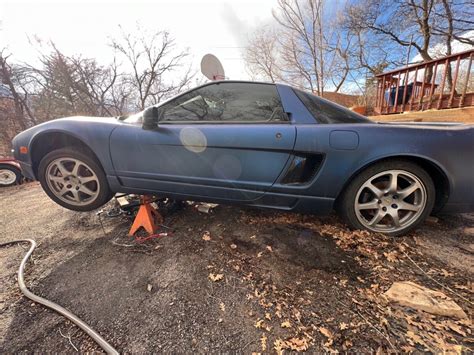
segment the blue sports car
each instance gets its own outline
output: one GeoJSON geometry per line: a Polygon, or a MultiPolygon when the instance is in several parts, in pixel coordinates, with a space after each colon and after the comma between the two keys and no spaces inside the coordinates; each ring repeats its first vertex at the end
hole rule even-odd
{"type": "Polygon", "coordinates": [[[352,228],[369,230],[394,235],[400,235],[417,226],[432,212],[465,212],[474,210],[474,126],[460,124],[377,123],[324,99],[285,85],[236,81],[210,82],[134,115],[114,118],[72,117],[49,121],[20,133],[13,140],[15,158],[19,161],[26,177],[39,180],[46,193],[57,203],[71,210],[88,211],[102,206],[117,193],[151,194],[176,199],[247,205],[320,214],[325,214],[335,209],[352,228]]]}

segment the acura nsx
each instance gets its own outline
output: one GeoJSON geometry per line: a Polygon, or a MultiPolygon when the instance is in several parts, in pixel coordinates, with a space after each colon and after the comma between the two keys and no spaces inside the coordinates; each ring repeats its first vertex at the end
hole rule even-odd
{"type": "Polygon", "coordinates": [[[465,212],[474,211],[474,126],[464,124],[410,123],[378,123],[322,98],[286,85],[236,81],[220,81],[202,85],[134,115],[108,118],[74,117],[51,120],[20,133],[13,140],[14,154],[27,178],[39,180],[46,193],[57,203],[71,210],[88,211],[102,206],[117,193],[149,194],[176,199],[246,205],[325,215],[335,209],[352,228],[369,230],[394,235],[400,235],[417,226],[429,215],[436,212],[465,212]]]}

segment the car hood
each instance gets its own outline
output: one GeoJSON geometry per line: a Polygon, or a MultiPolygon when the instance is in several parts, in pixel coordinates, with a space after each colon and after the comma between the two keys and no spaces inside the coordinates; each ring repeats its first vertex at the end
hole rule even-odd
{"type": "Polygon", "coordinates": [[[45,124],[53,122],[64,121],[74,122],[81,123],[111,123],[116,124],[120,122],[117,118],[118,117],[104,117],[84,116],[73,116],[69,117],[59,118],[57,119],[45,122],[45,124]]]}
{"type": "Polygon", "coordinates": [[[70,116],[72,117],[67,117],[50,120],[34,126],[20,133],[22,135],[31,135],[38,131],[51,130],[60,130],[69,128],[70,129],[74,129],[74,127],[90,129],[98,125],[119,125],[121,122],[115,117],[101,117],[79,116],[70,116]]]}

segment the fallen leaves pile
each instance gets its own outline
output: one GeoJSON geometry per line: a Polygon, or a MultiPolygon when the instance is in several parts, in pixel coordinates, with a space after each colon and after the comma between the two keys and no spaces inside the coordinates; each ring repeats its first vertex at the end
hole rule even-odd
{"type": "MultiPolygon", "coordinates": [[[[470,318],[460,319],[438,316],[390,303],[384,294],[394,281],[411,280],[430,288],[444,292],[461,304],[468,315],[472,309],[472,283],[465,284],[443,268],[428,264],[416,247],[413,237],[393,239],[379,234],[362,231],[351,231],[337,222],[324,223],[311,216],[281,213],[270,217],[262,217],[245,214],[241,216],[242,222],[251,225],[280,225],[311,230],[317,237],[332,238],[339,248],[352,255],[361,268],[367,271],[366,276],[351,280],[340,278],[329,284],[317,286],[336,289],[337,298],[327,302],[336,302],[339,313],[345,315],[344,320],[333,317],[324,317],[324,311],[318,312],[311,306],[315,290],[304,283],[296,287],[278,286],[258,273],[259,269],[254,267],[262,258],[279,251],[270,245],[256,254],[256,259],[250,259],[246,256],[229,261],[233,270],[239,273],[252,290],[247,295],[247,299],[258,304],[259,312],[250,312],[250,316],[256,317],[254,326],[262,332],[258,341],[261,352],[275,351],[281,353],[286,350],[299,351],[311,350],[338,351],[350,350],[356,341],[360,341],[361,335],[365,334],[367,346],[377,346],[371,350],[392,351],[396,350],[411,351],[453,352],[470,351],[473,342],[470,318]]],[[[238,253],[238,247],[232,244],[233,252],[238,253]]],[[[215,282],[216,276],[208,277],[215,282]]]]}

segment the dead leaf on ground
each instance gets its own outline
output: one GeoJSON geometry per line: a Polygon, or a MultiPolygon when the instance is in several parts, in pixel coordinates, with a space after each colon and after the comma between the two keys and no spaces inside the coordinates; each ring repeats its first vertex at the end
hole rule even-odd
{"type": "Polygon", "coordinates": [[[258,319],[255,324],[255,327],[258,329],[264,329],[269,332],[271,332],[270,331],[272,327],[269,326],[265,324],[263,319],[258,319]]]}
{"type": "Polygon", "coordinates": [[[467,336],[466,332],[462,329],[462,327],[458,325],[451,321],[446,322],[446,324],[450,329],[456,333],[465,337],[467,336]]]}
{"type": "Polygon", "coordinates": [[[291,328],[291,324],[289,320],[287,320],[283,322],[282,321],[281,326],[283,328],[291,328]]]}
{"type": "Polygon", "coordinates": [[[324,346],[327,347],[331,346],[333,344],[333,340],[334,341],[332,332],[328,329],[324,327],[320,327],[318,328],[320,332],[320,333],[327,337],[328,339],[326,343],[324,343],[324,346]]]}
{"type": "Polygon", "coordinates": [[[260,340],[261,342],[261,349],[262,351],[266,351],[267,347],[267,338],[265,334],[263,334],[260,340]]]}
{"type": "Polygon", "coordinates": [[[301,320],[301,312],[299,310],[295,309],[293,311],[293,315],[298,322],[302,321],[301,320]]]}
{"type": "Polygon", "coordinates": [[[291,350],[298,351],[304,351],[308,349],[309,347],[308,339],[304,338],[292,338],[287,341],[291,350]]]}
{"type": "Polygon", "coordinates": [[[383,254],[387,259],[390,262],[394,263],[399,261],[398,254],[396,251],[391,251],[393,252],[384,252],[383,254]]]}
{"type": "Polygon", "coordinates": [[[203,240],[206,241],[210,241],[211,239],[210,232],[206,231],[202,237],[203,240]]]}
{"type": "Polygon", "coordinates": [[[222,301],[219,305],[219,307],[221,310],[221,311],[225,312],[226,308],[224,303],[222,301]]]}
{"type": "Polygon", "coordinates": [[[271,246],[267,245],[266,248],[268,251],[273,252],[273,250],[271,246]]]}
{"type": "Polygon", "coordinates": [[[408,338],[408,342],[412,345],[414,345],[417,343],[421,345],[425,345],[425,343],[420,336],[419,336],[412,331],[407,331],[406,334],[408,338]]]}
{"type": "Polygon", "coordinates": [[[284,341],[278,338],[274,343],[274,348],[277,353],[278,354],[282,354],[284,349],[287,349],[295,351],[304,351],[308,349],[309,347],[309,342],[307,338],[298,338],[294,337],[284,341]]]}
{"type": "Polygon", "coordinates": [[[445,277],[449,277],[454,276],[454,274],[444,269],[441,269],[440,271],[441,275],[443,275],[445,277]]]}
{"type": "Polygon", "coordinates": [[[462,285],[457,283],[453,286],[456,288],[461,290],[465,290],[474,293],[474,282],[468,282],[467,285],[462,285]]]}
{"type": "Polygon", "coordinates": [[[211,281],[216,282],[221,280],[225,277],[224,276],[223,274],[216,274],[210,273],[209,276],[208,276],[211,281]]]}
{"type": "Polygon", "coordinates": [[[274,343],[274,349],[277,353],[279,355],[283,353],[284,345],[284,341],[280,339],[276,339],[274,343]]]}

